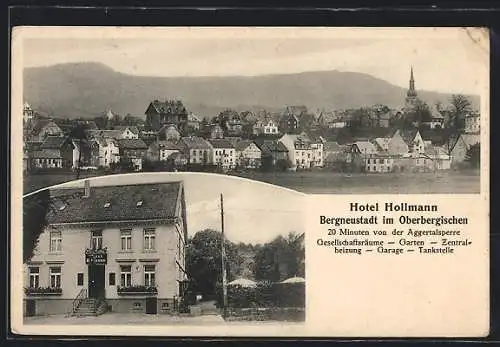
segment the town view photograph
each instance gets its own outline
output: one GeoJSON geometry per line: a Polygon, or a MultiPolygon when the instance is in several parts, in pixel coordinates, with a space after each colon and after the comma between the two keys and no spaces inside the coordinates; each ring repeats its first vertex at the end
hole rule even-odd
{"type": "Polygon", "coordinates": [[[347,31],[308,29],[305,36],[298,30],[281,28],[175,29],[146,34],[139,30],[133,35],[104,30],[97,38],[90,28],[76,34],[75,28],[42,35],[27,35],[22,40],[22,100],[14,108],[22,119],[23,139],[23,182],[25,194],[52,185],[78,179],[123,173],[166,172],[200,172],[236,176],[269,183],[306,193],[349,194],[480,193],[480,125],[484,115],[481,104],[483,60],[476,57],[484,53],[465,29],[458,28],[433,32],[427,29],[363,29],[347,31]]]}
{"type": "Polygon", "coordinates": [[[103,177],[71,182],[24,196],[23,212],[23,276],[17,279],[25,291],[19,298],[23,303],[23,321],[26,326],[147,325],[181,325],[302,324],[305,320],[305,291],[306,287],[303,194],[271,185],[233,177],[187,173],[145,173],[103,177]]]}

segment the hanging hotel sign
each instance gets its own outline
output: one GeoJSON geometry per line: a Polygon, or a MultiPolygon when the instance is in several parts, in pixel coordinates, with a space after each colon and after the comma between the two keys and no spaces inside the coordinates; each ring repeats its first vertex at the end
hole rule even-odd
{"type": "Polygon", "coordinates": [[[85,254],[85,260],[86,264],[107,264],[107,250],[105,249],[86,249],[85,254]]]}

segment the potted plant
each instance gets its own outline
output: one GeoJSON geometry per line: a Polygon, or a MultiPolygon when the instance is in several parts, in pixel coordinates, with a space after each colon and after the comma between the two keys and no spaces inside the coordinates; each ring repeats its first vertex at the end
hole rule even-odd
{"type": "Polygon", "coordinates": [[[158,291],[156,286],[135,285],[135,286],[122,287],[118,287],[117,290],[118,295],[143,295],[147,294],[154,295],[158,294],[158,291]]]}
{"type": "Polygon", "coordinates": [[[38,288],[30,287],[26,287],[25,289],[24,287],[25,293],[26,295],[31,296],[60,295],[62,295],[62,288],[58,287],[36,287],[38,288]]]}

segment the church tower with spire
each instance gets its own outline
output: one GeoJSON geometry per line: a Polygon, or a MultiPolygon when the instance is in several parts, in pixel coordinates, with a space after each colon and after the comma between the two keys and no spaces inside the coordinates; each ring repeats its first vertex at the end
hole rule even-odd
{"type": "Polygon", "coordinates": [[[405,101],[405,110],[409,110],[413,109],[416,105],[418,97],[415,87],[415,82],[414,78],[413,67],[411,67],[410,74],[409,87],[405,101]]]}

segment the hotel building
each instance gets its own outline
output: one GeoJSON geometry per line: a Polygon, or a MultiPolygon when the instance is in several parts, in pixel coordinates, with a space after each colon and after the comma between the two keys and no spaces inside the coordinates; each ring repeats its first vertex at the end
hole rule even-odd
{"type": "Polygon", "coordinates": [[[50,206],[46,215],[47,225],[39,238],[33,257],[24,264],[25,278],[24,314],[28,316],[52,314],[98,314],[107,311],[119,312],[168,313],[174,312],[188,280],[185,271],[185,245],[187,241],[186,209],[183,182],[111,186],[91,186],[87,179],[84,188],[76,189],[59,188],[50,190],[50,206]]]}

